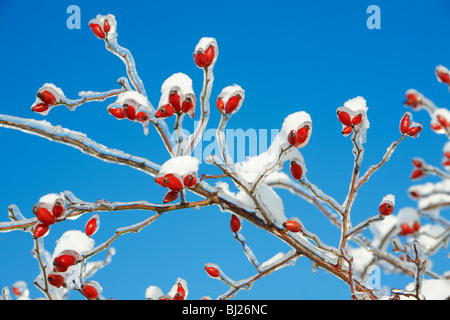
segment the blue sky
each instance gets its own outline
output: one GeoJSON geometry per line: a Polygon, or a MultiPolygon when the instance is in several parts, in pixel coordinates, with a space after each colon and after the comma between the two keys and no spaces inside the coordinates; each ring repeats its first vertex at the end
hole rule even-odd
{"type": "MultiPolygon", "coordinates": [[[[202,84],[202,73],[193,62],[192,53],[199,39],[205,36],[216,37],[220,50],[219,59],[214,69],[215,79],[211,104],[224,87],[236,83],[247,91],[244,105],[228,124],[228,128],[279,129],[286,116],[302,109],[313,118],[314,130],[310,142],[302,151],[308,170],[308,179],[341,202],[345,199],[353,163],[350,140],[342,136],[335,112],[348,99],[363,95],[369,107],[368,116],[371,123],[362,170],[379,161],[390,143],[400,137],[398,126],[405,109],[402,104],[406,89],[416,88],[441,107],[447,107],[449,92],[433,75],[437,64],[449,65],[450,44],[447,40],[450,5],[447,1],[282,1],[169,1],[44,1],[34,2],[1,0],[0,5],[0,68],[2,76],[0,113],[35,119],[44,118],[29,111],[37,90],[48,81],[62,88],[68,98],[76,98],[79,91],[106,91],[117,87],[116,80],[125,74],[125,67],[91,32],[87,23],[98,14],[114,14],[118,22],[119,43],[132,51],[139,72],[153,105],[157,105],[163,81],[176,72],[187,73],[192,79],[198,97],[202,84]],[[81,30],[68,30],[66,8],[73,3],[81,8],[81,30]],[[368,30],[366,8],[374,3],[381,8],[381,30],[368,30]]],[[[126,234],[113,244],[117,251],[112,263],[94,276],[103,286],[105,296],[120,299],[143,299],[145,290],[150,285],[157,285],[167,292],[179,276],[188,281],[191,300],[207,295],[214,298],[226,291],[226,286],[205,276],[203,265],[208,262],[218,263],[230,277],[237,280],[249,277],[254,271],[228,227],[229,215],[213,207],[198,211],[190,210],[169,213],[138,234],[126,234]]],[[[164,192],[149,176],[127,167],[109,164],[87,156],[71,148],[13,130],[0,128],[1,171],[0,202],[1,221],[7,221],[7,207],[14,202],[28,218],[33,206],[43,194],[68,190],[85,201],[104,199],[112,201],[146,200],[160,203],[164,192]]],[[[354,225],[374,214],[382,197],[390,192],[396,195],[396,208],[416,205],[405,193],[410,184],[411,157],[422,156],[428,163],[439,165],[446,138],[430,132],[428,115],[424,111],[413,115],[425,128],[418,140],[408,139],[401,144],[389,163],[376,173],[358,195],[352,214],[354,225]]],[[[54,108],[45,119],[61,126],[86,133],[90,138],[107,146],[163,163],[168,156],[154,129],[145,137],[140,126],[126,121],[117,121],[105,112],[110,100],[103,103],[89,103],[72,112],[64,108],[54,108]]],[[[299,259],[295,267],[285,268],[257,282],[251,291],[240,292],[239,299],[349,299],[349,287],[325,272],[311,273],[312,265],[305,259],[299,259]]],[[[0,286],[11,286],[17,279],[29,282],[32,298],[41,295],[31,284],[39,269],[30,253],[32,242],[29,235],[22,232],[0,234],[0,286]]],[[[338,245],[339,233],[315,208],[281,190],[287,215],[296,215],[327,244],[338,245]]],[[[281,251],[287,252],[289,248],[245,222],[243,234],[261,262],[281,251]]],[[[149,212],[130,212],[100,214],[101,227],[95,238],[98,244],[112,236],[116,228],[130,225],[149,217],[149,212]]],[[[54,226],[45,244],[49,251],[64,230],[82,228],[89,216],[54,226]]],[[[403,286],[413,279],[383,274],[382,284],[403,286]]],[[[219,120],[219,114],[214,111],[209,124],[214,128],[219,120]]],[[[204,172],[217,172],[204,165],[204,172]]],[[[81,298],[75,292],[71,298],[81,298]]]]}

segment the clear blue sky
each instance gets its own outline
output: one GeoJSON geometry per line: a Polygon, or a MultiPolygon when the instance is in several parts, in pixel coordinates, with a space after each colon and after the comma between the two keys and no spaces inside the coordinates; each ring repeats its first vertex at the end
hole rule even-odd
{"type": "MultiPolygon", "coordinates": [[[[122,62],[106,50],[102,41],[93,36],[87,23],[98,14],[114,14],[118,22],[119,43],[132,52],[152,103],[157,106],[162,82],[175,72],[184,72],[193,79],[195,91],[199,97],[203,75],[193,62],[192,52],[202,36],[216,37],[221,52],[216,65],[212,104],[222,88],[236,82],[246,90],[245,104],[229,123],[228,128],[279,129],[286,115],[301,110],[308,112],[313,119],[314,129],[310,142],[302,151],[307,164],[309,180],[341,202],[345,199],[352,168],[351,142],[342,136],[335,112],[348,99],[361,95],[368,101],[370,126],[362,170],[378,162],[391,142],[399,138],[399,120],[406,110],[402,104],[406,89],[416,88],[440,106],[447,107],[450,98],[447,88],[435,80],[434,69],[439,63],[450,67],[450,44],[448,40],[450,5],[446,0],[415,1],[222,1],[12,1],[0,0],[0,69],[2,73],[0,113],[38,119],[44,118],[29,111],[39,87],[48,81],[61,87],[69,98],[76,98],[80,90],[106,91],[117,87],[116,80],[126,74],[122,62]],[[77,4],[81,10],[81,30],[69,30],[66,26],[67,6],[77,4]],[[373,3],[381,7],[381,30],[368,30],[366,8],[373,3]]],[[[150,285],[157,285],[167,293],[178,277],[188,280],[190,300],[207,295],[215,298],[226,291],[226,286],[206,276],[202,266],[209,261],[219,264],[229,276],[237,280],[249,277],[254,271],[228,227],[229,216],[212,207],[198,211],[188,210],[168,214],[137,234],[124,235],[113,244],[117,251],[112,264],[97,273],[94,278],[104,287],[104,296],[119,299],[143,299],[145,290],[150,285]]],[[[104,163],[63,145],[13,130],[0,128],[1,171],[0,180],[0,221],[7,221],[7,206],[17,204],[27,218],[32,216],[31,208],[43,194],[68,190],[87,202],[102,199],[113,201],[147,200],[160,203],[164,192],[149,176],[127,167],[104,163]]],[[[407,196],[412,157],[421,156],[429,163],[439,165],[446,137],[430,133],[428,115],[424,112],[413,114],[415,120],[424,124],[424,131],[418,140],[408,139],[401,144],[389,163],[378,172],[360,192],[352,216],[354,224],[374,214],[382,197],[390,192],[397,196],[396,208],[416,205],[407,196]]],[[[168,159],[154,129],[144,137],[141,127],[126,121],[117,121],[105,112],[109,102],[89,103],[72,112],[64,108],[55,108],[45,119],[55,124],[82,132],[100,143],[161,163],[168,159]]],[[[295,267],[285,268],[256,283],[251,291],[243,291],[237,296],[241,299],[349,299],[349,286],[322,271],[313,276],[311,262],[300,258],[295,267]]],[[[10,286],[17,280],[28,281],[33,299],[41,295],[32,284],[39,267],[31,256],[32,242],[30,236],[22,232],[0,234],[0,287],[10,286]]],[[[340,234],[315,208],[281,190],[287,216],[296,215],[328,244],[337,246],[340,234]]],[[[244,222],[243,234],[261,262],[281,251],[287,252],[289,248],[244,222]]],[[[112,236],[116,228],[131,225],[148,217],[150,212],[130,212],[100,214],[101,227],[95,238],[98,244],[112,236]]],[[[54,242],[67,229],[82,229],[89,215],[77,220],[55,225],[46,240],[47,249],[53,250],[54,242]]],[[[405,286],[412,278],[383,275],[381,284],[405,286]]],[[[220,117],[213,111],[211,126],[216,126],[220,117]]],[[[204,172],[216,172],[203,165],[204,172]]],[[[82,297],[74,292],[72,298],[82,297]]]]}

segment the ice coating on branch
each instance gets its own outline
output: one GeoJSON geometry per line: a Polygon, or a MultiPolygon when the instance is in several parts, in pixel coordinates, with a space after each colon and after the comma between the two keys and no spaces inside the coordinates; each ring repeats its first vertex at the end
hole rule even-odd
{"type": "Polygon", "coordinates": [[[159,287],[155,286],[150,286],[146,289],[145,294],[145,298],[148,300],[157,300],[165,294],[163,292],[159,287]]]}
{"type": "MultiPolygon", "coordinates": [[[[421,293],[423,297],[427,300],[447,300],[450,295],[450,279],[423,279],[421,282],[421,293]]],[[[405,287],[406,291],[411,292],[415,292],[415,283],[411,282],[405,287]]],[[[416,297],[410,297],[403,295],[399,295],[400,300],[416,300],[416,297]]],[[[389,299],[389,296],[383,296],[380,300],[385,300],[389,299]]]]}
{"type": "Polygon", "coordinates": [[[95,241],[84,233],[78,230],[69,230],[64,233],[56,243],[56,246],[53,253],[52,257],[54,258],[60,253],[65,250],[74,250],[81,254],[92,249],[94,247],[95,241]]]}
{"type": "Polygon", "coordinates": [[[161,167],[157,176],[163,176],[169,173],[176,174],[180,176],[184,176],[185,174],[193,172],[197,172],[199,167],[199,159],[189,156],[179,156],[170,159],[164,163],[161,167]]]}

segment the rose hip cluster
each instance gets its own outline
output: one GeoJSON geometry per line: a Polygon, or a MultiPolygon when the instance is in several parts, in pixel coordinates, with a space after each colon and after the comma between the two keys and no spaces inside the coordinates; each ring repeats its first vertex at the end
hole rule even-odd
{"type": "Polygon", "coordinates": [[[119,120],[126,119],[130,120],[131,121],[137,121],[141,123],[142,123],[146,122],[149,118],[149,116],[146,112],[142,111],[137,112],[137,106],[132,102],[128,103],[123,103],[121,107],[116,107],[118,106],[108,108],[109,113],[119,120]]]}
{"type": "Polygon", "coordinates": [[[35,227],[33,235],[36,238],[40,238],[46,236],[50,230],[50,226],[59,221],[65,219],[66,209],[66,205],[65,201],[61,198],[54,195],[49,195],[49,196],[41,198],[40,202],[34,205],[33,212],[39,222],[35,227]]]}
{"type": "Polygon", "coordinates": [[[422,125],[418,123],[414,122],[412,116],[410,112],[406,112],[403,116],[400,122],[400,131],[402,135],[406,135],[411,137],[413,138],[417,138],[422,130],[422,125]]]}
{"type": "Polygon", "coordinates": [[[32,105],[31,110],[36,113],[47,114],[50,110],[52,108],[60,102],[62,95],[62,91],[58,88],[51,84],[46,84],[41,88],[40,88],[36,95],[37,98],[35,103],[32,105]]]}
{"type": "Polygon", "coordinates": [[[358,113],[354,115],[353,115],[348,111],[344,111],[338,108],[337,113],[338,119],[344,126],[343,131],[342,129],[342,134],[346,136],[350,134],[354,129],[359,127],[363,120],[363,115],[362,113],[358,113]]]}

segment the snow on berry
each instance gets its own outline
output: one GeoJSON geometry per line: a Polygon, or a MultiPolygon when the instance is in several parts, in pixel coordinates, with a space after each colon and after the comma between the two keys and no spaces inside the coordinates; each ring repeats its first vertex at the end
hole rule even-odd
{"type": "Polygon", "coordinates": [[[145,299],[148,300],[159,300],[160,298],[160,297],[164,296],[164,294],[162,290],[159,287],[155,286],[148,286],[145,292],[145,299]]]}
{"type": "Polygon", "coordinates": [[[88,251],[93,248],[95,243],[94,240],[87,235],[83,232],[78,230],[69,230],[64,233],[56,242],[56,246],[52,255],[53,259],[66,250],[76,251],[79,254],[84,254],[82,253],[88,251]]]}
{"type": "Polygon", "coordinates": [[[360,143],[364,143],[366,140],[366,134],[368,127],[369,129],[370,124],[367,118],[367,114],[368,108],[366,104],[366,101],[363,97],[359,96],[352,99],[347,100],[344,105],[338,108],[336,113],[337,113],[338,120],[342,123],[342,134],[345,136],[349,135],[353,130],[359,131],[359,137],[360,143]]]}
{"type": "Polygon", "coordinates": [[[437,108],[430,114],[431,120],[430,125],[433,131],[438,134],[446,134],[449,132],[450,128],[450,110],[443,108],[437,108]]]}
{"type": "Polygon", "coordinates": [[[186,174],[192,173],[193,172],[197,172],[199,167],[199,159],[189,156],[181,156],[175,157],[170,159],[164,163],[161,167],[157,177],[166,175],[170,173],[178,175],[182,177],[186,174]]]}
{"type": "Polygon", "coordinates": [[[233,114],[237,112],[241,107],[245,98],[245,92],[239,85],[233,84],[235,85],[224,87],[218,97],[221,101],[220,106],[216,103],[216,105],[219,109],[222,114],[233,114]]]}
{"type": "Polygon", "coordinates": [[[416,209],[411,207],[405,207],[401,209],[400,209],[397,215],[397,225],[399,229],[400,230],[399,235],[405,236],[413,233],[419,230],[420,226],[420,221],[418,213],[416,209]]]}
{"type": "Polygon", "coordinates": [[[435,71],[436,77],[438,81],[444,83],[448,85],[450,85],[450,72],[447,68],[442,65],[438,65],[435,69],[435,71]]]}
{"type": "Polygon", "coordinates": [[[393,212],[395,204],[395,196],[391,194],[387,194],[389,195],[384,196],[380,203],[379,208],[379,213],[384,216],[388,216],[389,215],[393,212]]]}
{"type": "Polygon", "coordinates": [[[98,38],[103,39],[108,39],[113,37],[117,37],[117,23],[114,15],[108,14],[107,16],[98,14],[95,19],[90,20],[88,24],[92,31],[98,38]]]}
{"type": "Polygon", "coordinates": [[[58,87],[51,83],[46,83],[37,91],[36,99],[31,108],[32,111],[46,116],[55,105],[63,100],[67,99],[66,98],[62,90],[58,87]]]}
{"type": "Polygon", "coordinates": [[[167,118],[174,114],[175,112],[188,114],[192,119],[195,113],[196,97],[192,85],[192,81],[190,77],[183,73],[176,73],[166,79],[161,87],[161,95],[156,116],[160,118],[167,118]]]}
{"type": "Polygon", "coordinates": [[[209,67],[214,66],[218,56],[219,52],[217,43],[215,38],[207,37],[202,37],[196,46],[193,53],[194,61],[199,68],[205,68],[209,67]]]}

